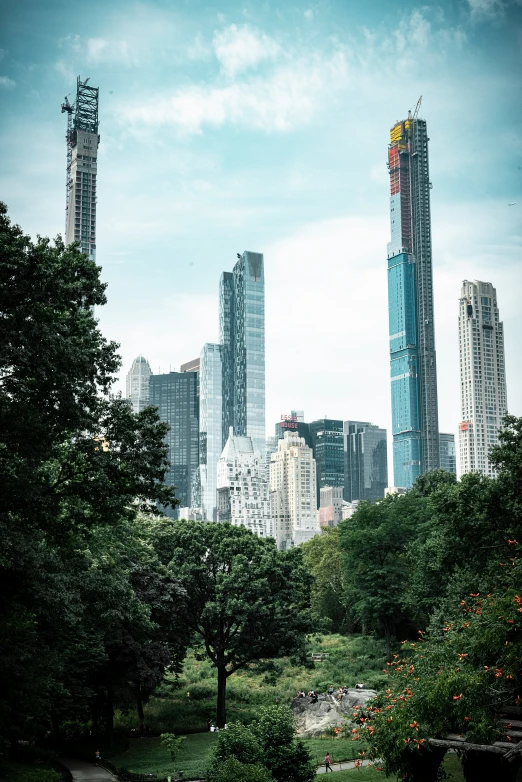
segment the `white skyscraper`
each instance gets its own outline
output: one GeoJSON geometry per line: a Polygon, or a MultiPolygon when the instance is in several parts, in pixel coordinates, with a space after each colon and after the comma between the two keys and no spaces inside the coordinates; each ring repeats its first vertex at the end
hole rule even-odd
{"type": "Polygon", "coordinates": [[[278,450],[271,455],[270,474],[270,510],[277,546],[281,549],[287,549],[294,545],[298,545],[308,540],[319,532],[317,513],[316,478],[316,465],[312,450],[297,433],[286,431],[283,439],[278,440],[278,450]]]}
{"type": "Polygon", "coordinates": [[[133,361],[132,366],[126,377],[126,396],[131,402],[133,410],[136,414],[148,406],[150,393],[149,389],[152,372],[147,359],[140,355],[133,361]]]}
{"type": "Polygon", "coordinates": [[[221,345],[206,343],[201,351],[199,372],[200,384],[200,390],[199,465],[201,504],[204,519],[208,521],[217,521],[217,467],[222,451],[222,376],[221,345]]]}
{"type": "Polygon", "coordinates": [[[461,393],[461,421],[459,429],[460,474],[476,472],[493,477],[496,473],[489,461],[489,451],[498,443],[498,433],[507,410],[503,325],[500,321],[495,289],[490,282],[463,280],[459,309],[459,337],[461,393]]]}
{"type": "Polygon", "coordinates": [[[264,455],[262,455],[254,449],[252,438],[247,436],[235,436],[230,426],[229,436],[218,463],[217,471],[218,521],[228,521],[237,526],[245,526],[261,537],[270,536],[269,498],[264,455]]]}

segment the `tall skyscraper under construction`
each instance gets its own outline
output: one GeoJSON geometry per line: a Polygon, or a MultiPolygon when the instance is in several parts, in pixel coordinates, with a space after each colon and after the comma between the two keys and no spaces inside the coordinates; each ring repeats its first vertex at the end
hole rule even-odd
{"type": "Polygon", "coordinates": [[[98,116],[99,89],[88,85],[89,78],[82,82],[78,75],[76,99],[72,105],[66,97],[62,107],[62,112],[67,114],[66,224],[65,239],[67,245],[79,241],[80,248],[90,259],[95,260],[96,252],[96,199],[97,153],[100,138],[98,134],[99,121],[98,116]]]}
{"type": "Polygon", "coordinates": [[[419,474],[439,467],[439,440],[433,296],[429,169],[428,160],[428,142],[426,122],[417,117],[420,101],[413,115],[409,112],[408,119],[396,123],[391,130],[389,149],[391,240],[388,246],[388,280],[394,482],[395,486],[410,487],[419,474]]]}

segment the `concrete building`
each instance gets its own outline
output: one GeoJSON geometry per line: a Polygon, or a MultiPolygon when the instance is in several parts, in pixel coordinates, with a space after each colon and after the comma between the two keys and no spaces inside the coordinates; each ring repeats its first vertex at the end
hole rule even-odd
{"type": "Polygon", "coordinates": [[[263,453],[265,445],[265,340],[264,277],[264,259],[261,253],[246,251],[239,257],[232,272],[223,272],[220,282],[220,340],[222,347],[222,409],[223,413],[222,430],[222,443],[226,442],[231,425],[236,436],[252,437],[256,452],[263,453]]]}
{"type": "Polygon", "coordinates": [[[65,241],[67,245],[78,241],[81,251],[94,261],[96,257],[96,204],[97,182],[97,152],[100,138],[98,134],[99,121],[98,116],[99,89],[88,85],[88,79],[82,82],[78,75],[76,98],[75,103],[71,105],[66,98],[61,111],[67,114],[68,123],[67,132],[66,219],[65,241]]]}
{"type": "Polygon", "coordinates": [[[150,389],[150,379],[152,371],[146,358],[141,355],[134,359],[131,368],[127,374],[126,379],[126,396],[129,400],[135,413],[139,412],[149,405],[150,389]]]}
{"type": "Polygon", "coordinates": [[[389,152],[391,241],[388,245],[388,287],[394,481],[396,486],[411,487],[418,475],[439,467],[439,439],[433,289],[429,167],[428,160],[428,142],[426,122],[417,117],[419,103],[413,116],[409,114],[408,119],[396,123],[390,132],[389,152]]]}
{"type": "Polygon", "coordinates": [[[489,282],[463,280],[458,318],[459,336],[461,393],[461,422],[459,426],[459,459],[460,473],[479,472],[493,478],[497,473],[489,460],[490,449],[498,443],[498,434],[507,411],[507,397],[505,367],[503,323],[500,321],[496,290],[489,282]]]}
{"type": "Polygon", "coordinates": [[[272,454],[270,468],[270,510],[274,531],[274,535],[278,548],[285,550],[294,545],[299,545],[314,536],[319,530],[317,515],[316,482],[316,466],[312,451],[306,444],[304,439],[293,433],[286,431],[283,439],[278,441],[278,450],[272,454]]]}
{"type": "Polygon", "coordinates": [[[440,449],[440,467],[445,470],[455,475],[457,475],[455,437],[453,433],[439,433],[440,449]]]}
{"type": "Polygon", "coordinates": [[[260,537],[268,536],[271,530],[270,523],[269,500],[264,457],[255,449],[252,437],[234,435],[230,426],[228,438],[218,463],[217,475],[218,521],[228,521],[237,526],[245,526],[260,537]]]}
{"type": "Polygon", "coordinates": [[[351,421],[345,421],[343,425],[344,455],[344,499],[349,502],[357,500],[365,500],[373,502],[383,498],[385,489],[388,484],[387,453],[387,443],[386,430],[367,422],[351,421]]]}
{"type": "Polygon", "coordinates": [[[319,503],[320,489],[326,486],[344,486],[344,457],[343,434],[343,424],[341,420],[323,418],[309,424],[313,453],[316,463],[316,472],[317,480],[316,491],[317,503],[319,503]]]}
{"type": "Polygon", "coordinates": [[[222,451],[222,380],[221,345],[208,343],[203,348],[198,362],[199,374],[199,418],[200,422],[199,437],[199,465],[200,501],[203,518],[208,521],[217,521],[217,467],[222,451]]]}
{"type": "Polygon", "coordinates": [[[320,502],[318,514],[319,524],[320,527],[336,527],[343,518],[343,487],[333,487],[327,486],[320,489],[320,502]]]}
{"type": "MultiPolygon", "coordinates": [[[[152,375],[150,379],[150,404],[157,407],[160,419],[169,424],[170,429],[166,436],[169,453],[170,467],[165,480],[166,485],[175,487],[177,497],[180,502],[180,507],[190,508],[195,506],[192,501],[192,488],[194,475],[197,471],[199,462],[199,411],[197,390],[198,376],[196,372],[171,372],[167,374],[152,375]]],[[[177,519],[179,512],[175,509],[167,514],[177,519]]]]}

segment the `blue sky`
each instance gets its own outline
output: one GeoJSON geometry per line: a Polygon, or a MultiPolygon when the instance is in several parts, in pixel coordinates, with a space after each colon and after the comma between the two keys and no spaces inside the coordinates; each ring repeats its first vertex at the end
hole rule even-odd
{"type": "Polygon", "coordinates": [[[324,415],[390,424],[386,275],[386,246],[389,236],[386,158],[389,128],[423,97],[421,115],[428,121],[432,194],[435,302],[441,430],[456,432],[459,420],[457,318],[461,282],[464,278],[491,281],[496,287],[505,327],[509,411],[522,416],[522,318],[520,314],[522,221],[522,9],[521,0],[452,0],[429,5],[412,2],[325,0],[321,2],[82,2],[3,1],[0,41],[1,193],[15,221],[31,234],[55,235],[64,230],[65,120],[59,109],[64,95],[74,91],[78,73],[100,88],[100,130],[97,247],[110,302],[99,314],[105,335],[121,343],[124,375],[135,355],[143,352],[156,372],[169,370],[199,354],[203,342],[218,340],[218,283],[221,270],[232,268],[237,253],[247,249],[265,253],[267,338],[267,429],[290,408],[304,409],[308,420],[324,415]]]}

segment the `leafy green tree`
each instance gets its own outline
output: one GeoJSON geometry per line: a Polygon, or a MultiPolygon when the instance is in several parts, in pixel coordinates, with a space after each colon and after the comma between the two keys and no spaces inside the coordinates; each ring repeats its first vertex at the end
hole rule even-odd
{"type": "Polygon", "coordinates": [[[273,540],[259,538],[243,527],[235,527],[228,523],[213,524],[182,521],[163,528],[156,541],[158,555],[171,574],[187,592],[182,611],[183,622],[218,671],[217,725],[222,728],[226,721],[226,685],[228,677],[237,670],[263,660],[297,653],[303,649],[306,634],[311,628],[309,609],[310,591],[310,577],[302,561],[300,549],[283,552],[278,551],[273,540]]]}
{"type": "Polygon", "coordinates": [[[129,600],[129,569],[124,567],[105,582],[105,592],[96,590],[97,565],[110,559],[110,550],[92,556],[101,540],[98,530],[132,520],[140,508],[146,513],[154,513],[156,505],[175,502],[172,491],[162,484],[168,464],[164,438],[166,429],[152,408],[134,416],[126,401],[109,395],[119,360],[115,344],[103,339],[92,309],[105,303],[105,286],[99,279],[100,269],[74,246],[66,248],[59,237],[54,243],[41,238],[34,242],[9,221],[4,204],[0,206],[0,453],[0,538],[0,610],[5,631],[0,638],[0,734],[16,743],[17,736],[34,735],[51,719],[56,723],[70,709],[83,710],[94,693],[91,675],[108,655],[103,633],[110,619],[134,613],[146,616],[151,611],[137,599],[129,600]]]}
{"type": "Polygon", "coordinates": [[[229,726],[226,731],[220,731],[208,777],[212,782],[216,779],[225,779],[222,773],[229,759],[233,758],[245,768],[256,768],[263,767],[269,771],[268,779],[273,779],[279,782],[310,782],[315,778],[316,770],[312,763],[309,751],[301,740],[295,740],[295,720],[289,708],[285,706],[271,706],[260,709],[258,719],[248,726],[237,723],[229,726]]]}
{"type": "Polygon", "coordinates": [[[177,736],[171,733],[165,733],[160,735],[160,739],[162,744],[170,754],[171,761],[174,765],[183,745],[184,741],[186,740],[186,736],[177,736]]]}
{"type": "Polygon", "coordinates": [[[315,625],[319,627],[327,621],[328,627],[337,632],[343,632],[352,629],[349,612],[347,608],[345,595],[346,585],[346,573],[339,541],[339,528],[324,527],[320,535],[316,535],[301,546],[304,561],[313,577],[311,592],[311,606],[315,625]]]}

